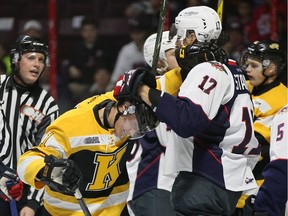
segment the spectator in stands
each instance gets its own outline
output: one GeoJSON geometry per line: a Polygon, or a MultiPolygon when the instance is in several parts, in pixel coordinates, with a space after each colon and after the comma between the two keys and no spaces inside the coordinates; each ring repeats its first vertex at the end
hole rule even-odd
{"type": "Polygon", "coordinates": [[[7,50],[5,45],[4,42],[0,41],[0,55],[1,69],[4,70],[5,68],[5,74],[9,75],[11,72],[11,67],[10,58],[8,54],[7,55],[7,50]]]}
{"type": "Polygon", "coordinates": [[[241,22],[236,18],[238,17],[234,17],[230,16],[232,17],[228,17],[227,21],[227,25],[225,29],[229,36],[229,40],[224,46],[223,44],[223,48],[228,56],[228,57],[234,60],[239,60],[245,48],[244,43],[243,30],[241,22]]]}
{"type": "Polygon", "coordinates": [[[23,26],[22,33],[25,35],[29,35],[29,36],[41,41],[43,41],[43,29],[42,25],[39,21],[35,20],[28,20],[23,26]]]}
{"type": "Polygon", "coordinates": [[[77,43],[75,45],[71,51],[71,55],[70,64],[68,70],[68,87],[73,103],[76,104],[88,96],[83,93],[86,93],[93,82],[93,78],[95,71],[96,67],[104,66],[109,68],[110,62],[110,54],[107,47],[99,40],[98,35],[98,23],[92,18],[87,17],[82,20],[80,34],[82,39],[77,43]]]}
{"type": "Polygon", "coordinates": [[[244,42],[244,46],[246,46],[247,47],[250,43],[249,36],[251,33],[249,32],[253,31],[251,28],[251,24],[253,8],[253,1],[247,0],[242,0],[238,2],[236,7],[237,9],[238,14],[238,18],[242,25],[242,32],[244,39],[243,37],[244,42]]]}
{"type": "Polygon", "coordinates": [[[6,74],[7,68],[6,70],[6,66],[1,60],[0,62],[0,75],[2,75],[6,74]]]}
{"type": "MultiPolygon", "coordinates": [[[[133,2],[126,8],[125,13],[126,17],[130,18],[139,16],[141,14],[148,14],[152,16],[152,23],[150,27],[151,31],[152,32],[156,32],[158,27],[160,10],[162,6],[162,0],[139,0],[134,2],[133,2]]],[[[169,3],[167,1],[167,7],[165,16],[164,29],[164,30],[168,30],[175,16],[177,16],[178,12],[184,8],[185,6],[182,1],[172,0],[170,0],[169,3]]]]}
{"type": "Polygon", "coordinates": [[[251,20],[251,30],[249,38],[250,42],[252,42],[256,40],[265,40],[269,39],[278,40],[279,35],[276,35],[276,39],[275,37],[274,39],[272,35],[273,34],[272,29],[273,31],[273,25],[276,25],[276,34],[277,34],[279,30],[277,26],[277,18],[281,16],[283,20],[286,24],[282,27],[287,31],[287,4],[285,1],[281,0],[276,0],[276,4],[272,6],[270,0],[264,0],[261,4],[253,9],[253,16],[251,20]],[[275,22],[272,21],[271,13],[274,8],[276,11],[274,19],[275,19],[275,22]]]}
{"type": "Polygon", "coordinates": [[[112,84],[115,84],[121,74],[126,71],[131,69],[142,68],[147,68],[149,67],[146,62],[144,58],[143,51],[143,46],[146,39],[151,33],[151,25],[153,21],[153,17],[148,14],[141,14],[138,16],[129,18],[128,21],[129,28],[131,41],[123,46],[119,51],[115,66],[112,74],[111,81],[112,84]]]}
{"type": "Polygon", "coordinates": [[[104,67],[101,67],[97,68],[94,74],[93,80],[95,81],[89,89],[88,96],[91,96],[103,94],[107,92],[107,91],[111,91],[113,88],[113,87],[110,83],[111,76],[111,72],[108,68],[104,67]]]}

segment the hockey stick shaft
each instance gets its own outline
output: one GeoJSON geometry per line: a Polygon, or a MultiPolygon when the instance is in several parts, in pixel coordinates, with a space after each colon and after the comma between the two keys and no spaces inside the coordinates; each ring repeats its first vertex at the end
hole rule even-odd
{"type": "Polygon", "coordinates": [[[85,216],[91,216],[91,214],[85,202],[79,189],[78,187],[75,191],[74,195],[75,197],[78,201],[83,212],[85,216]]]}
{"type": "Polygon", "coordinates": [[[219,16],[221,23],[223,19],[222,20],[223,14],[223,10],[224,0],[218,0],[217,7],[217,12],[219,16]]]}
{"type": "MultiPolygon", "coordinates": [[[[17,207],[16,200],[12,199],[9,203],[10,206],[11,216],[18,216],[18,211],[17,207]]],[[[7,182],[6,185],[8,189],[14,185],[14,182],[11,180],[7,182]]],[[[20,181],[19,180],[18,175],[15,181],[16,182],[20,181]]],[[[13,177],[13,175],[10,175],[10,177],[13,177]]]]}
{"type": "Polygon", "coordinates": [[[153,59],[151,73],[152,71],[152,74],[156,75],[158,62],[158,59],[160,51],[162,38],[163,29],[165,18],[167,2],[167,0],[162,0],[162,6],[160,9],[159,20],[158,24],[157,35],[155,43],[153,59]]]}

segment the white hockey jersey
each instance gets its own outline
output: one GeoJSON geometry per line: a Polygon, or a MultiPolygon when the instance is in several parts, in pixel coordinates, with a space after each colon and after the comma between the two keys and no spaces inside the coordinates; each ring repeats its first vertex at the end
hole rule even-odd
{"type": "Polygon", "coordinates": [[[174,174],[181,171],[188,171],[197,173],[209,179],[218,185],[232,191],[242,191],[258,187],[254,177],[252,171],[259,158],[260,150],[257,140],[254,135],[253,120],[253,106],[249,92],[242,71],[237,67],[235,61],[226,66],[216,62],[205,62],[194,67],[189,73],[187,77],[181,86],[180,91],[177,98],[163,92],[155,113],[159,119],[169,125],[177,134],[185,139],[171,135],[167,144],[165,167],[165,174],[174,174]]]}

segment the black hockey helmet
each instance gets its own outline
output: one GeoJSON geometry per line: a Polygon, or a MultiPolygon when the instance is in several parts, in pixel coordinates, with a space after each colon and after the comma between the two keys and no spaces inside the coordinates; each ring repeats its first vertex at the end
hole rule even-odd
{"type": "Polygon", "coordinates": [[[287,63],[286,54],[285,52],[279,49],[279,45],[277,42],[270,40],[265,40],[263,41],[256,41],[251,44],[243,54],[241,57],[240,61],[240,65],[244,70],[247,67],[246,62],[248,58],[253,58],[259,60],[261,63],[262,61],[263,69],[265,69],[269,66],[271,62],[275,63],[278,67],[280,72],[282,71],[286,64],[287,63]]]}
{"type": "Polygon", "coordinates": [[[225,64],[229,61],[228,60],[227,56],[224,50],[219,47],[213,42],[197,42],[192,45],[184,46],[183,46],[175,50],[175,55],[178,63],[181,68],[182,69],[186,71],[190,71],[193,67],[200,63],[204,62],[213,61],[217,61],[225,64]]]}
{"type": "Polygon", "coordinates": [[[20,35],[12,46],[10,52],[10,57],[11,65],[13,66],[15,63],[20,61],[21,57],[24,53],[30,52],[34,52],[41,53],[44,55],[45,59],[45,66],[49,66],[49,55],[48,46],[41,42],[27,35],[20,35]]]}

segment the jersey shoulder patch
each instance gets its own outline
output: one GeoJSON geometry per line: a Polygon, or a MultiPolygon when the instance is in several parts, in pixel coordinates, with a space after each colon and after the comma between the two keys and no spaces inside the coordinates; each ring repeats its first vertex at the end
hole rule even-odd
{"type": "Polygon", "coordinates": [[[221,63],[217,62],[210,62],[210,63],[212,66],[214,68],[221,72],[225,72],[227,75],[227,73],[224,67],[221,63]]]}

